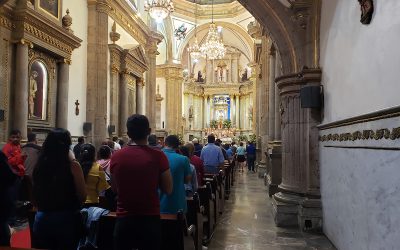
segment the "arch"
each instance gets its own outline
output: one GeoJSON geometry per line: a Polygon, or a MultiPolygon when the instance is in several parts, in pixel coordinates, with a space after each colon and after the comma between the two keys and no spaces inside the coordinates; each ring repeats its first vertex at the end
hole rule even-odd
{"type": "Polygon", "coordinates": [[[286,74],[299,71],[300,65],[305,65],[306,61],[303,54],[304,54],[305,40],[304,41],[306,29],[302,30],[294,18],[295,14],[292,8],[291,9],[285,6],[281,1],[271,0],[238,0],[257,20],[263,26],[265,30],[270,36],[275,43],[281,56],[282,62],[283,73],[286,74]]]}
{"type": "MultiPolygon", "coordinates": [[[[218,26],[221,26],[226,29],[228,29],[234,34],[237,36],[241,36],[237,39],[241,40],[246,43],[246,45],[249,49],[249,53],[247,56],[252,60],[253,60],[253,56],[252,51],[254,51],[254,43],[253,39],[244,29],[239,26],[238,25],[226,22],[221,22],[217,21],[214,23],[218,26]]],[[[181,45],[178,51],[178,55],[181,60],[182,60],[183,52],[184,50],[187,46],[190,40],[194,37],[195,33],[194,29],[192,29],[187,35],[181,45]]],[[[201,32],[209,29],[209,23],[205,23],[197,27],[197,33],[201,33],[201,32]]],[[[199,44],[203,41],[199,40],[199,44]]]]}

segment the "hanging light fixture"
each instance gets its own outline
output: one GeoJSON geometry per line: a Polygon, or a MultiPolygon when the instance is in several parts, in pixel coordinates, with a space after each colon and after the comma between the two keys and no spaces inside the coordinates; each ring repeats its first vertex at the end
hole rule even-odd
{"type": "Polygon", "coordinates": [[[170,13],[174,11],[174,6],[172,1],[170,0],[146,0],[144,4],[145,11],[148,11],[151,17],[154,19],[159,23],[163,21],[170,13]]]}
{"type": "Polygon", "coordinates": [[[195,40],[193,44],[188,47],[188,49],[187,49],[191,57],[194,62],[197,62],[201,56],[201,53],[199,44],[197,38],[197,5],[196,0],[194,1],[195,5],[195,40]]]}
{"type": "Polygon", "coordinates": [[[226,49],[223,43],[217,28],[214,22],[213,15],[213,2],[215,1],[212,1],[212,21],[209,27],[209,29],[207,37],[205,42],[200,48],[200,49],[202,56],[212,60],[216,59],[220,59],[224,57],[226,52],[226,49]]]}

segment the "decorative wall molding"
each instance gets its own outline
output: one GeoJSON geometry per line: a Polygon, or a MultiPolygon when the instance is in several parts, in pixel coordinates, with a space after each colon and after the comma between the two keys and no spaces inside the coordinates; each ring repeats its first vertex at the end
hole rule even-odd
{"type": "Polygon", "coordinates": [[[350,133],[336,133],[325,135],[319,136],[319,141],[323,142],[332,141],[345,141],[368,140],[380,140],[384,139],[389,140],[393,140],[400,139],[400,127],[398,127],[391,129],[391,130],[387,128],[374,130],[367,130],[357,131],[350,133]]]}
{"type": "Polygon", "coordinates": [[[379,120],[391,118],[400,116],[400,106],[396,106],[398,107],[394,107],[362,115],[353,117],[351,118],[340,120],[334,122],[322,124],[317,127],[321,130],[324,130],[352,125],[356,124],[369,122],[379,120]]]}

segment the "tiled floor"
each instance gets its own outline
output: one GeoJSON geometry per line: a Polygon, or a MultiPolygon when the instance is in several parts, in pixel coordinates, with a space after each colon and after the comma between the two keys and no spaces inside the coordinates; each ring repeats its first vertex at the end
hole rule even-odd
{"type": "Polygon", "coordinates": [[[302,233],[296,229],[289,229],[279,228],[275,226],[272,215],[271,200],[267,195],[263,180],[259,179],[257,173],[248,173],[237,173],[236,182],[229,199],[226,203],[225,211],[217,227],[213,238],[209,246],[208,250],[275,250],[279,249],[284,250],[300,249],[321,250],[332,250],[336,249],[324,235],[318,235],[302,233]]]}

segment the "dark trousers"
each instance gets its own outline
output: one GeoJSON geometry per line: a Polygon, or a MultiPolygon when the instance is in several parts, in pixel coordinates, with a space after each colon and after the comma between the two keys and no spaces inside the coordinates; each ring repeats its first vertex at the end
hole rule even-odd
{"type": "Polygon", "coordinates": [[[71,211],[61,211],[59,212],[37,212],[35,218],[33,229],[33,247],[43,249],[54,249],[73,250],[77,249],[79,238],[79,228],[78,213],[71,211]]]}
{"type": "Polygon", "coordinates": [[[5,221],[0,221],[0,246],[10,246],[10,232],[8,223],[5,221]]]}
{"type": "Polygon", "coordinates": [[[160,250],[161,243],[161,231],[160,220],[159,216],[127,216],[123,217],[117,218],[115,227],[114,232],[114,250],[130,250],[134,249],[143,250],[160,250]]]}
{"type": "Polygon", "coordinates": [[[20,187],[21,185],[22,179],[21,177],[17,177],[14,182],[13,185],[8,188],[8,195],[11,200],[12,207],[11,205],[10,210],[10,211],[8,223],[13,226],[16,222],[17,216],[17,206],[16,208],[18,198],[19,198],[20,187]]]}
{"type": "Polygon", "coordinates": [[[183,227],[181,221],[177,220],[161,220],[162,236],[162,250],[184,250],[183,231],[183,227]]]}
{"type": "Polygon", "coordinates": [[[248,154],[247,157],[248,170],[250,171],[254,171],[255,157],[255,155],[253,154],[248,154]]]}

